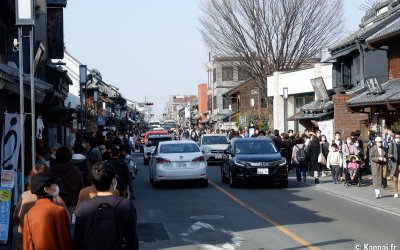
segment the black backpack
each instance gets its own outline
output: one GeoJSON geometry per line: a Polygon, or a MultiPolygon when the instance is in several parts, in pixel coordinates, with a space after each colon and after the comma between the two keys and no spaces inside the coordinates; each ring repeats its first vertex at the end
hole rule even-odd
{"type": "Polygon", "coordinates": [[[302,148],[301,148],[296,145],[296,146],[298,150],[296,153],[296,159],[298,163],[303,163],[307,162],[305,148],[304,144],[302,148]]]}
{"type": "Polygon", "coordinates": [[[122,222],[118,218],[116,211],[117,207],[123,199],[122,197],[117,197],[118,199],[111,205],[107,203],[95,204],[96,208],[95,212],[90,223],[87,233],[85,235],[85,245],[87,250],[95,250],[102,249],[106,250],[123,249],[128,249],[126,237],[124,233],[122,222]]]}

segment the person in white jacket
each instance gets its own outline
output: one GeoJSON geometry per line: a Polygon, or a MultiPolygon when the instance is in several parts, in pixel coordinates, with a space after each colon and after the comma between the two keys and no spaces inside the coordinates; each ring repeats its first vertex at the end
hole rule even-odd
{"type": "Polygon", "coordinates": [[[340,167],[341,165],[342,167],[342,161],[343,161],[341,153],[336,149],[338,148],[337,144],[333,143],[331,146],[331,149],[327,157],[327,167],[328,169],[332,169],[332,179],[334,184],[337,184],[338,182],[340,167]]]}

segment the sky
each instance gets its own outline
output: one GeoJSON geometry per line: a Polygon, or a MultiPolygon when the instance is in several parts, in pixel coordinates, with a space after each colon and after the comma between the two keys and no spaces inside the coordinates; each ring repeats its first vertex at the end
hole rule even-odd
{"type": "MultiPolygon", "coordinates": [[[[205,65],[208,60],[208,51],[198,30],[200,26],[198,18],[200,14],[199,4],[201,0],[70,0],[64,10],[64,33],[66,50],[80,62],[100,71],[103,81],[119,88],[120,93],[126,98],[133,101],[141,102],[145,101],[154,103],[153,112],[157,118],[164,112],[164,108],[171,95],[197,95],[197,84],[207,82],[207,74],[205,65]]],[[[367,0],[344,0],[344,33],[356,31],[364,12],[359,7],[367,0]]]]}

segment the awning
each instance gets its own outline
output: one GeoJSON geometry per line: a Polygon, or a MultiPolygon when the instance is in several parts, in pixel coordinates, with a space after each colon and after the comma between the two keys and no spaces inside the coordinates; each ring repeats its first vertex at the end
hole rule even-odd
{"type": "Polygon", "coordinates": [[[350,107],[364,106],[381,105],[385,105],[389,103],[400,103],[400,78],[396,78],[388,81],[382,84],[383,93],[379,94],[372,94],[368,89],[360,94],[353,97],[346,101],[347,105],[350,107]]]}
{"type": "Polygon", "coordinates": [[[328,58],[324,60],[323,59],[323,63],[333,62],[334,61],[338,58],[349,54],[358,49],[357,48],[356,46],[352,46],[354,47],[350,47],[350,48],[335,54],[328,58]]]}
{"type": "Polygon", "coordinates": [[[201,124],[206,124],[211,122],[207,119],[206,120],[202,120],[198,122],[201,124]]]}
{"type": "Polygon", "coordinates": [[[307,119],[319,119],[329,115],[333,113],[333,110],[323,113],[307,113],[303,111],[300,111],[295,114],[287,119],[289,120],[287,121],[293,121],[307,119]]]}
{"type": "MultiPolygon", "coordinates": [[[[20,70],[6,64],[0,63],[0,79],[3,80],[4,88],[14,93],[18,94],[20,93],[19,86],[19,71],[20,70]]],[[[42,80],[34,77],[35,97],[35,102],[42,103],[47,93],[53,92],[53,85],[42,80]]],[[[30,99],[30,75],[26,74],[23,74],[23,81],[25,85],[24,88],[24,94],[25,98],[30,99]]]]}
{"type": "Polygon", "coordinates": [[[221,120],[224,121],[225,119],[229,119],[229,117],[231,117],[240,112],[241,111],[233,111],[233,112],[222,117],[221,120]]]}

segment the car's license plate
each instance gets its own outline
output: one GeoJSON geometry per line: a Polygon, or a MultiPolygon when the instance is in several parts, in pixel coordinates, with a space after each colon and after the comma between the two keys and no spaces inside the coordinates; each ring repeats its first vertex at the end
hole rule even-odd
{"type": "Polygon", "coordinates": [[[177,168],[186,168],[186,163],[184,162],[180,162],[176,163],[177,168]]]}
{"type": "Polygon", "coordinates": [[[222,159],[222,155],[215,155],[215,159],[222,159]]]}
{"type": "Polygon", "coordinates": [[[269,173],[269,169],[267,168],[258,168],[257,170],[257,174],[266,175],[270,174],[269,173]]]}

